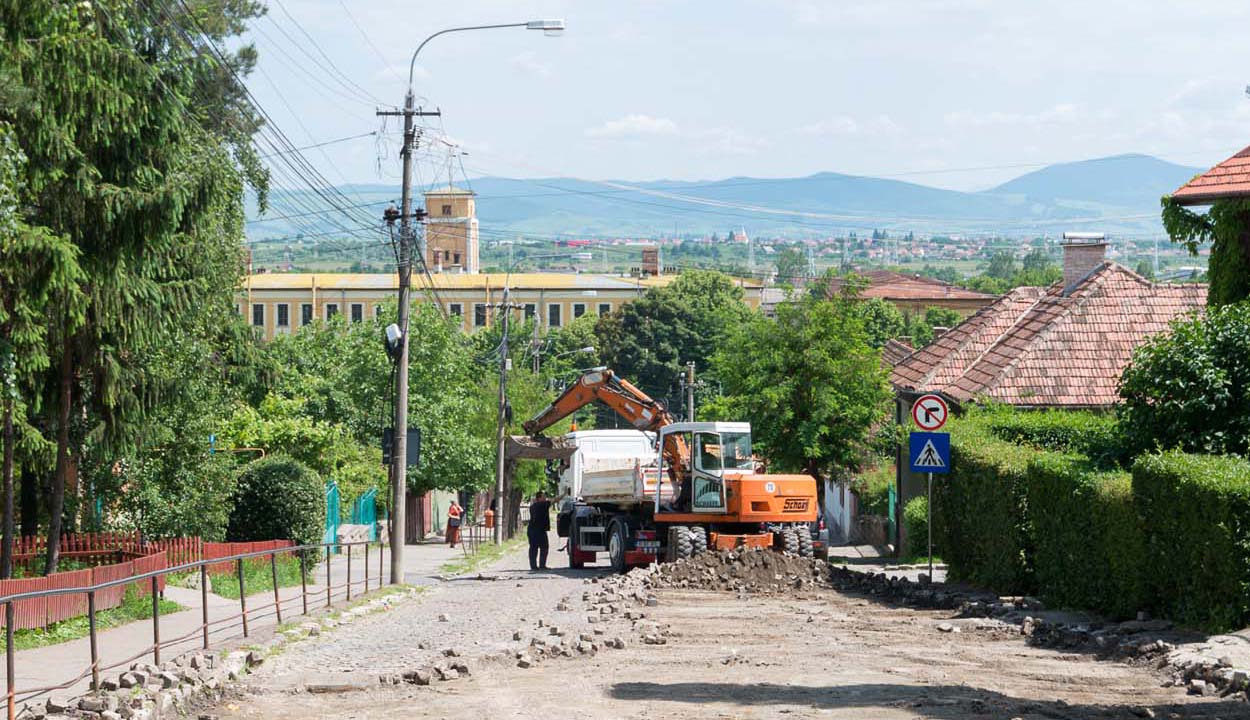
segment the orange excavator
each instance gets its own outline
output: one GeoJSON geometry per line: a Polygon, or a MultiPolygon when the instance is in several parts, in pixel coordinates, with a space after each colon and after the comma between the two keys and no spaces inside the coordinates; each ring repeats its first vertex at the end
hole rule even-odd
{"type": "MultiPolygon", "coordinates": [[[[802,474],[761,474],[752,453],[750,424],[743,422],[677,422],[663,405],[605,367],[587,371],[544,410],[522,425],[526,433],[534,436],[594,401],[601,401],[653,441],[645,453],[636,458],[632,472],[587,472],[567,480],[569,468],[565,466],[560,487],[566,498],[557,518],[557,532],[568,539],[570,566],[577,567],[596,561],[598,552],[607,552],[612,566],[619,571],[663,559],[683,558],[706,550],[742,547],[773,548],[810,557],[813,542],[807,525],[817,519],[816,479],[802,474]]],[[[581,448],[584,440],[589,448],[595,441],[595,434],[620,431],[571,432],[570,439],[581,448]]]]}

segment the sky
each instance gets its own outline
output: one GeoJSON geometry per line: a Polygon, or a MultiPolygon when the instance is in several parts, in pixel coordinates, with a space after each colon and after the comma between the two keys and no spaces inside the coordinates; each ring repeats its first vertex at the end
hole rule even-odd
{"type": "Polygon", "coordinates": [[[828,171],[893,178],[959,190],[982,190],[1043,165],[1132,152],[1151,154],[1185,165],[1207,168],[1250,143],[1250,42],[1250,4],[1242,0],[1206,0],[1196,3],[1106,0],[1023,2],[984,0],[628,0],[457,0],[268,0],[269,14],[253,23],[249,36],[261,58],[248,84],[257,99],[294,144],[301,146],[376,133],[304,152],[332,183],[398,183],[398,121],[374,116],[381,104],[402,105],[410,54],[425,36],[443,28],[564,17],[569,29],[559,38],[520,29],[498,29],[437,37],[421,52],[413,85],[422,105],[442,109],[442,118],[429,118],[418,169],[422,185],[444,176],[571,177],[596,180],[708,180],[739,176],[790,177],[828,171]]]}

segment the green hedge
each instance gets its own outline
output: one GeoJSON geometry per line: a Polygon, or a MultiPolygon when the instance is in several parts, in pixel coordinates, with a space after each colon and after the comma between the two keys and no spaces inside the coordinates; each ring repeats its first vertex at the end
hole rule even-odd
{"type": "Polygon", "coordinates": [[[1032,590],[1031,552],[1025,481],[1029,462],[1038,451],[998,439],[977,423],[952,421],[952,457],[951,474],[934,478],[934,534],[951,578],[991,588],[1007,593],[1024,593],[1032,590]]]}
{"type": "Polygon", "coordinates": [[[1144,606],[1143,586],[1143,540],[1141,524],[1134,506],[1131,478],[1126,472],[1100,472],[1092,468],[1088,459],[1079,455],[1039,452],[1029,464],[1027,475],[1027,506],[1029,511],[1034,579],[1041,597],[1050,605],[1094,609],[1117,618],[1131,617],[1144,606]]]}
{"type": "Polygon", "coordinates": [[[324,532],[326,516],[324,486],[319,476],[306,465],[288,456],[273,455],[248,463],[240,473],[234,498],[234,506],[227,529],[227,540],[232,541],[246,541],[288,539],[298,544],[314,544],[320,542],[324,532]]]}
{"type": "MultiPolygon", "coordinates": [[[[907,543],[903,553],[904,557],[912,559],[928,556],[928,504],[926,496],[917,496],[909,500],[903,508],[903,520],[906,531],[907,543]]],[[[938,555],[938,547],[937,538],[934,538],[934,554],[938,555]]]]}
{"type": "Polygon", "coordinates": [[[1097,466],[1112,467],[1125,461],[1124,441],[1115,416],[1097,413],[1053,410],[1025,411],[991,409],[973,413],[968,421],[984,426],[995,436],[1005,441],[1052,451],[1078,453],[1085,456],[1097,466]]]}
{"type": "Polygon", "coordinates": [[[1215,632],[1240,628],[1250,622],[1250,462],[1240,458],[1167,452],[1142,456],[1132,465],[1132,489],[1145,532],[1144,552],[1146,567],[1145,589],[1159,614],[1215,632]]]}

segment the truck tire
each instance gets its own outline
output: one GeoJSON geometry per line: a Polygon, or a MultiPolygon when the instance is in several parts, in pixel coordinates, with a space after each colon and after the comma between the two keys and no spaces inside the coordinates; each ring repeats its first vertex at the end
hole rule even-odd
{"type": "Polygon", "coordinates": [[[784,553],[799,555],[799,538],[794,528],[783,528],[781,533],[782,537],[782,542],[784,553]]]}
{"type": "Polygon", "coordinates": [[[609,526],[608,552],[610,565],[613,571],[622,574],[626,573],[629,569],[625,560],[625,553],[627,538],[624,524],[615,520],[609,526]]]}
{"type": "Polygon", "coordinates": [[[686,526],[675,526],[670,529],[670,537],[673,543],[673,555],[674,559],[683,559],[691,557],[693,553],[693,545],[690,534],[690,529],[686,526]]]}
{"type": "Polygon", "coordinates": [[[697,555],[707,552],[708,548],[708,538],[706,528],[700,526],[690,527],[690,536],[692,544],[692,555],[697,555]]]}
{"type": "Polygon", "coordinates": [[[566,545],[569,558],[569,567],[573,569],[583,569],[584,563],[576,558],[576,548],[577,526],[575,518],[570,523],[569,537],[566,545]]]}
{"type": "Polygon", "coordinates": [[[799,549],[799,554],[801,557],[808,558],[814,557],[814,551],[810,528],[804,526],[800,526],[795,529],[797,537],[799,549]]]}

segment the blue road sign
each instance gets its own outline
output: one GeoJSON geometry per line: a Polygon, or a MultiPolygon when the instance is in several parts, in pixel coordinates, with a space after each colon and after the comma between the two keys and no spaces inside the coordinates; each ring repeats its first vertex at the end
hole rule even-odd
{"type": "Polygon", "coordinates": [[[950,463],[950,438],[949,433],[930,432],[911,432],[909,442],[910,470],[915,473],[935,473],[944,474],[949,473],[950,463]]]}

